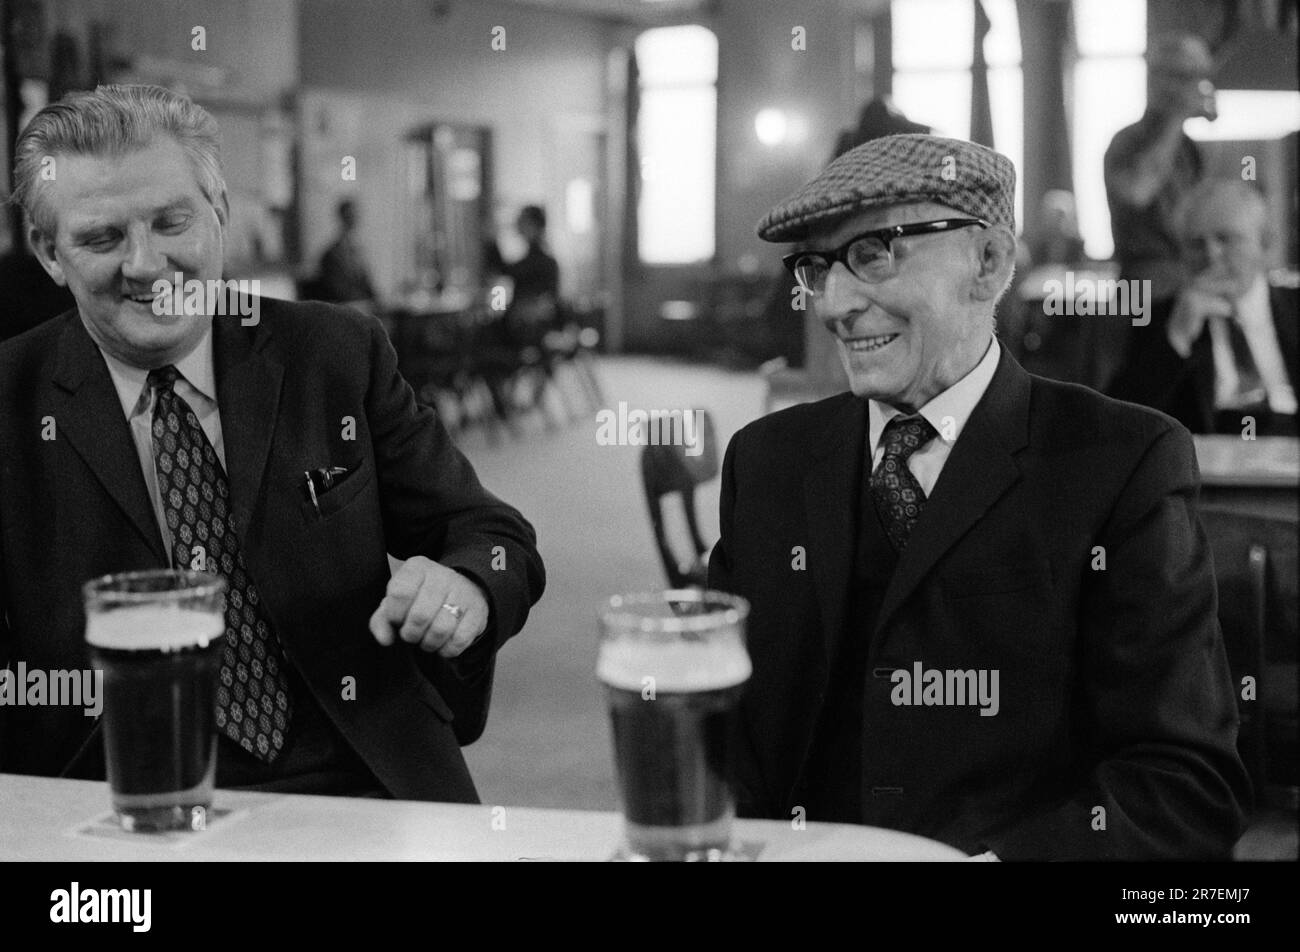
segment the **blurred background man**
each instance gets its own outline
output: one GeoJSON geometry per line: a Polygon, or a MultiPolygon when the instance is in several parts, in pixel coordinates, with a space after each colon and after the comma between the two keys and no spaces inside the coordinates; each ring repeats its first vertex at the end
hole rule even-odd
{"type": "Polygon", "coordinates": [[[1201,177],[1203,164],[1197,145],[1183,132],[1183,122],[1192,117],[1216,118],[1213,82],[1214,62],[1205,41],[1193,35],[1165,35],[1154,38],[1147,51],[1147,107],[1141,119],[1116,133],[1105,155],[1104,173],[1120,279],[1137,278],[1153,281],[1152,293],[1159,298],[1171,294],[1181,280],[1181,266],[1174,222],[1175,208],[1201,177]]]}
{"type": "Polygon", "coordinates": [[[1178,213],[1178,234],[1187,275],[1173,295],[1155,304],[1150,325],[1135,330],[1128,366],[1113,386],[1114,395],[1150,405],[1173,415],[1193,432],[1241,434],[1249,418],[1257,435],[1296,435],[1296,388],[1300,314],[1295,287],[1270,287],[1268,279],[1269,252],[1276,238],[1262,194],[1248,183],[1232,179],[1204,181],[1185,196],[1178,213]]]}
{"type": "Polygon", "coordinates": [[[515,226],[526,247],[525,254],[516,261],[506,262],[496,241],[490,238],[485,244],[486,269],[488,273],[509,277],[513,283],[513,302],[527,302],[542,299],[549,300],[554,304],[559,298],[559,269],[556,260],[549,252],[546,241],[547,216],[544,208],[532,203],[523,207],[516,218],[515,226]]]}
{"type": "Polygon", "coordinates": [[[339,232],[336,239],[321,257],[315,293],[321,301],[357,304],[370,308],[378,303],[376,292],[371,280],[368,266],[358,238],[358,209],[355,200],[345,199],[339,202],[337,209],[339,232]]]}
{"type": "MultiPolygon", "coordinates": [[[[1103,169],[1119,280],[1149,280],[1152,297],[1171,296],[1183,278],[1173,214],[1180,201],[1202,177],[1204,164],[1198,147],[1182,130],[1186,120],[1193,117],[1215,118],[1216,108],[1212,81],[1214,62],[1204,39],[1188,34],[1167,34],[1153,38],[1147,50],[1147,105],[1141,119],[1116,133],[1105,154],[1103,169]]],[[[1126,356],[1131,330],[1125,314],[1099,318],[1092,341],[1090,384],[1104,389],[1126,356]]]]}

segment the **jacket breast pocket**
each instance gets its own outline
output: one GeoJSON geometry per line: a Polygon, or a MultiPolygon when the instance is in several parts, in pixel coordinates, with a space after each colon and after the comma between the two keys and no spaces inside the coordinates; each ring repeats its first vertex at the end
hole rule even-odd
{"type": "Polygon", "coordinates": [[[942,577],[941,585],[946,596],[950,599],[961,599],[981,596],[1027,592],[1037,589],[1048,590],[1052,583],[1050,565],[1046,559],[1009,562],[976,571],[950,573],[942,577]]]}
{"type": "Polygon", "coordinates": [[[371,460],[367,456],[363,456],[360,461],[347,467],[348,473],[340,478],[330,489],[323,491],[317,488],[316,505],[312,502],[305,486],[306,478],[304,475],[302,491],[304,497],[301,507],[304,518],[308,523],[333,516],[343,510],[363,493],[374,480],[375,474],[371,460]]]}

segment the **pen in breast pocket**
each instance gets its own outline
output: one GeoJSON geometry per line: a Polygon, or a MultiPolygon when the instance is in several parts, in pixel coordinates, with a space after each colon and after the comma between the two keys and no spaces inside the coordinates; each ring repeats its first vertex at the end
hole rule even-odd
{"type": "Polygon", "coordinates": [[[332,487],[339,476],[344,475],[349,471],[344,467],[317,468],[316,470],[304,471],[306,486],[312,504],[319,515],[320,511],[318,493],[318,481],[319,483],[319,491],[325,491],[332,487]]]}

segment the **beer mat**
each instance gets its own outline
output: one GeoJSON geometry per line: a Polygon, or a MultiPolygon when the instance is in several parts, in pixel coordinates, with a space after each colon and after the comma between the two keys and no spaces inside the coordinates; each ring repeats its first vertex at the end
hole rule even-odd
{"type": "Polygon", "coordinates": [[[126,842],[135,845],[153,845],[168,849],[181,849],[206,838],[216,831],[222,830],[250,814],[251,810],[247,807],[236,809],[216,807],[208,811],[206,828],[201,831],[180,830],[153,832],[129,832],[122,828],[115,814],[109,811],[70,830],[69,835],[93,840],[126,842]]]}
{"type": "MultiPolygon", "coordinates": [[[[762,841],[738,841],[733,843],[723,861],[728,862],[757,862],[767,843],[762,841]]],[[[608,858],[608,862],[630,862],[630,858],[624,847],[620,847],[617,851],[608,858]]]]}

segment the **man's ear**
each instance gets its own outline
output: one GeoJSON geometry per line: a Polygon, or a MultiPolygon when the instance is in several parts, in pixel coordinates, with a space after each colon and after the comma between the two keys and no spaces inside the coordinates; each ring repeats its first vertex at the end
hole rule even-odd
{"type": "Polygon", "coordinates": [[[55,253],[55,243],[53,237],[48,237],[38,228],[34,225],[30,225],[28,231],[28,242],[35,256],[44,269],[58,285],[67,287],[67,279],[55,253]]]}
{"type": "Polygon", "coordinates": [[[1017,246],[1016,240],[1006,227],[994,226],[976,232],[975,248],[977,260],[971,295],[976,301],[996,301],[1004,291],[1014,271],[1017,246]]]}

